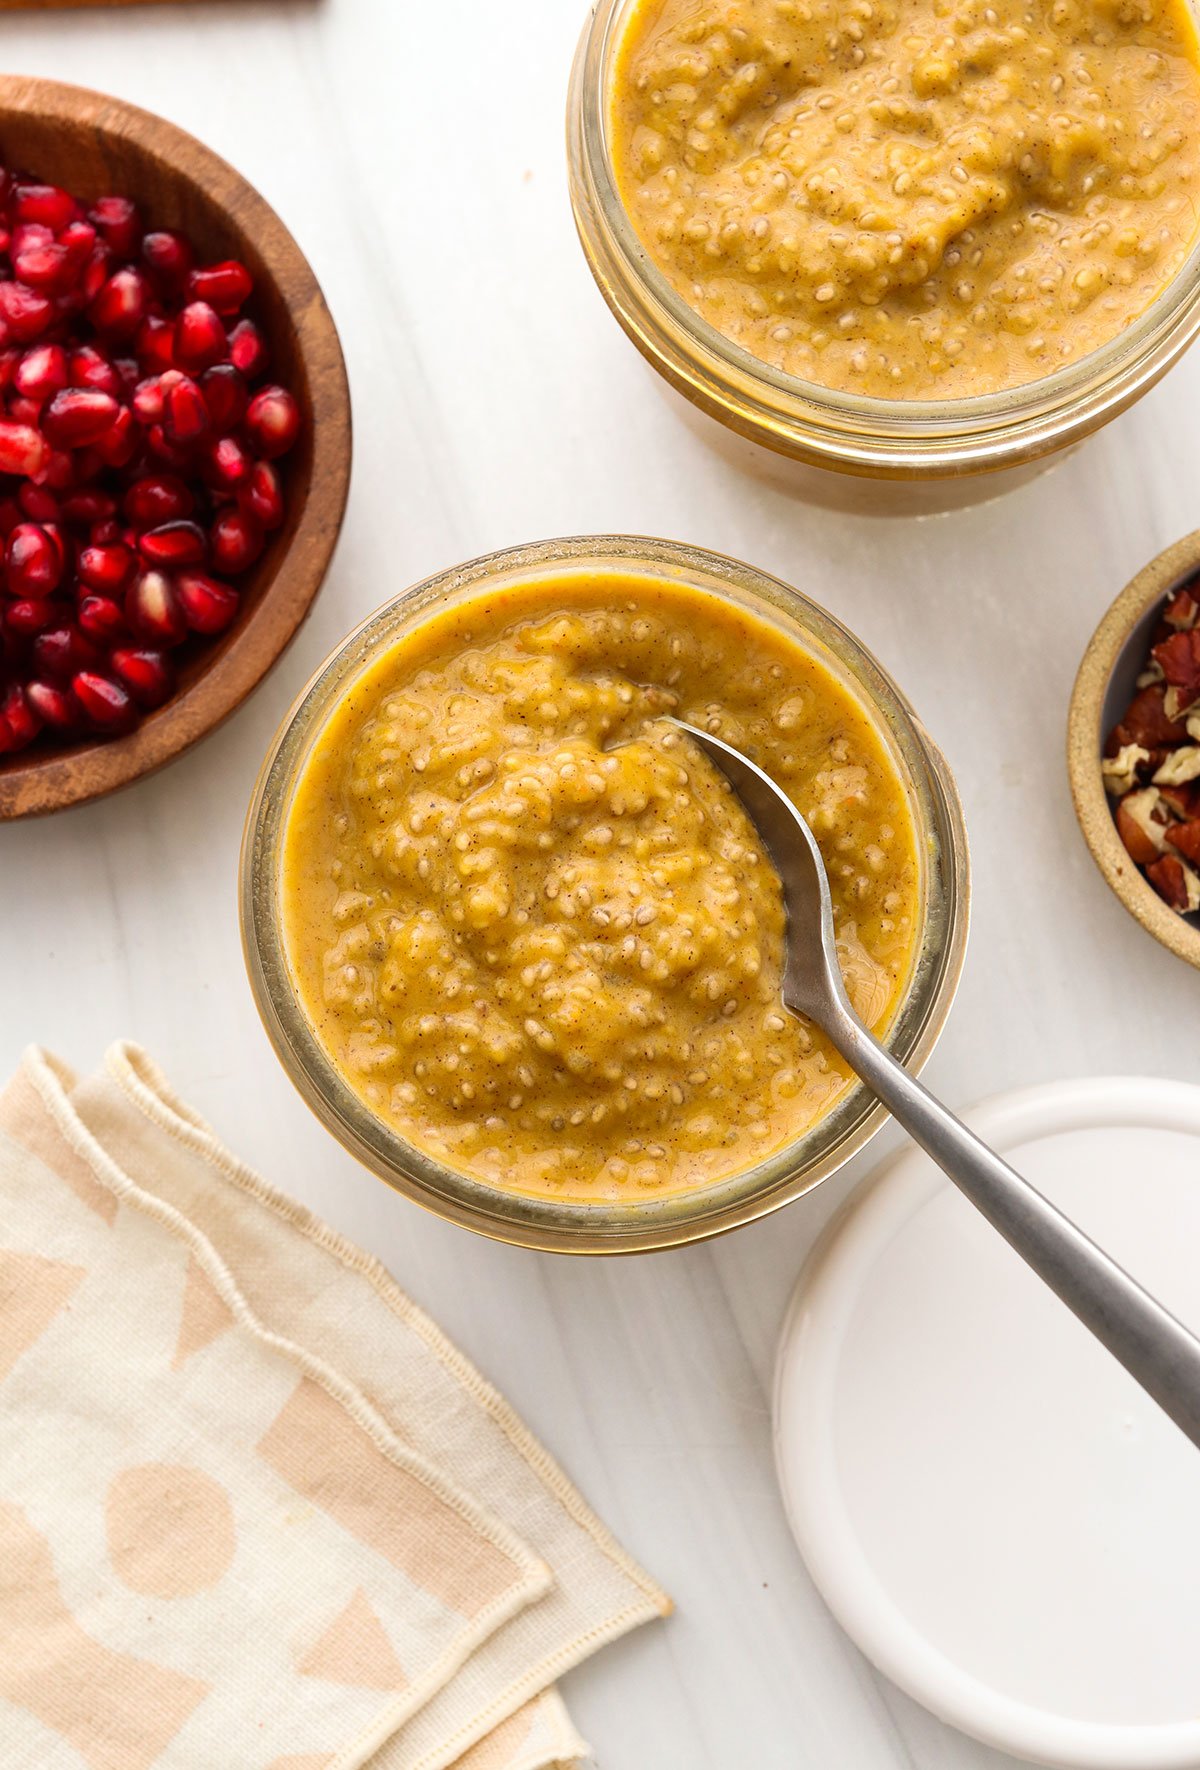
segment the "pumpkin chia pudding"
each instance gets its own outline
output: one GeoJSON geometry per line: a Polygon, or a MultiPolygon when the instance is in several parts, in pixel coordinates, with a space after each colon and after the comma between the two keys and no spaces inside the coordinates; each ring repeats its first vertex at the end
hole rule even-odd
{"type": "Polygon", "coordinates": [[[953,399],[994,393],[1035,380],[1098,349],[1147,309],[1185,263],[1200,227],[1200,48],[1187,0],[631,0],[611,69],[608,128],[619,197],[651,261],[685,301],[719,332],[777,370],[833,390],[889,400],[953,399]]]}
{"type": "Polygon", "coordinates": [[[748,752],[788,790],[810,820],[830,870],[840,953],[854,1007],[873,1029],[887,1028],[909,977],[920,928],[921,878],[905,782],[873,718],[827,666],[774,625],[697,587],[610,570],[537,580],[468,599],[427,617],[354,680],[314,740],[287,811],[282,860],[283,936],[300,1003],[331,1063],[377,1116],[444,1164],[505,1190],[586,1202],[682,1192],[744,1171],[827,1115],[852,1079],[821,1034],[780,1006],[783,923],[780,883],[737,799],[711,764],[663,715],[702,726],[748,752]]]}

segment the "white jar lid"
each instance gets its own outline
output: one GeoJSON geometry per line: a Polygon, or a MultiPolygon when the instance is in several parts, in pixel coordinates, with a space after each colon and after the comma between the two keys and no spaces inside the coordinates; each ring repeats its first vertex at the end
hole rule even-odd
{"type": "MultiPolygon", "coordinates": [[[[856,1195],[803,1272],[782,1336],[776,1377],[775,1436],[778,1472],[792,1528],[815,1582],[849,1635],[893,1682],[948,1722],[998,1748],[1051,1765],[1110,1770],[1171,1770],[1200,1765],[1200,1454],[919,1151],[912,1149],[856,1195]]],[[[997,1099],[970,1115],[971,1125],[1190,1326],[1200,1332],[1200,1088],[1146,1078],[1060,1083],[997,1099]]]]}

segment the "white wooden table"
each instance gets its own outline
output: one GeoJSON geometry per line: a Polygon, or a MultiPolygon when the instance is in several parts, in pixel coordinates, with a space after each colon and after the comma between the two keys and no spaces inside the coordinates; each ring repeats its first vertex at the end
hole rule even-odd
{"type": "Polygon", "coordinates": [[[774,1486],[768,1400],[776,1332],[798,1268],[822,1224],[895,1133],[809,1200],[707,1248],[623,1262],[570,1262],[501,1248],[433,1220],[368,1177],[320,1130],[279,1070],[252,1006],[239,952],[234,889],[242,816],[268,739],[297,689],[332,645],[375,604],[437,568],[508,543],[572,532],[631,531],[683,538],[752,560],[828,603],[893,670],[956,768],[973,844],[975,925],[964,983],[929,1079],[960,1106],[1012,1086],[1077,1073],[1147,1072],[1196,1078],[1197,979],[1136,929],[1096,874],[1071,816],[1063,759],[1066,701],[1080,653],[1100,613],[1133,570],[1200,519],[1196,456],[1200,352],[1136,409],[1051,473],[999,503],[924,522],[853,518],[815,509],[732,469],[677,419],[602,306],[575,241],[565,190],[562,103],[583,0],[216,0],[216,4],[2,15],[0,57],[7,69],[72,79],[147,105],[200,135],[255,182],[292,228],[322,281],[346,346],[355,406],[356,462],[345,539],[311,621],[264,687],[222,732],[156,778],[98,807],[0,831],[0,1068],[36,1039],[83,1067],[120,1034],[141,1039],[237,1151],[379,1255],[518,1405],[623,1539],[675,1595],[679,1614],[607,1651],[567,1681],[569,1701],[604,1770],[988,1770],[1009,1762],[941,1726],[875,1675],[825,1612],[791,1543],[774,1486]]]}

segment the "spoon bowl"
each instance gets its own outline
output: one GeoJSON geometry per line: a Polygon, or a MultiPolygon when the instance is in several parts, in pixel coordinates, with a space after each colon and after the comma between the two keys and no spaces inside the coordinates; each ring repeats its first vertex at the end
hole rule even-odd
{"type": "Polygon", "coordinates": [[[822,1008],[832,996],[849,1008],[837,959],[832,900],[826,870],[817,844],[802,813],[764,770],[735,748],[694,726],[672,719],[668,722],[700,747],[733,788],[752,821],[781,880],[787,923],[782,990],[783,1004],[794,1013],[822,1022],[822,1008]]]}

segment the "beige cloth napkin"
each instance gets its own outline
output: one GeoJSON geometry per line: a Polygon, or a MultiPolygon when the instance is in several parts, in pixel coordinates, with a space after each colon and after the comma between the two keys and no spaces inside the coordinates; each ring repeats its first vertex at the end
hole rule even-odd
{"type": "Polygon", "coordinates": [[[234,1160],[134,1046],[116,1045],[98,1074],[80,1083],[56,1060],[32,1049],[0,1099],[0,1733],[7,1770],[356,1770],[544,1770],[586,1754],[552,1682],[597,1647],[671,1606],[615,1542],[505,1402],[373,1259],[234,1160]]]}

